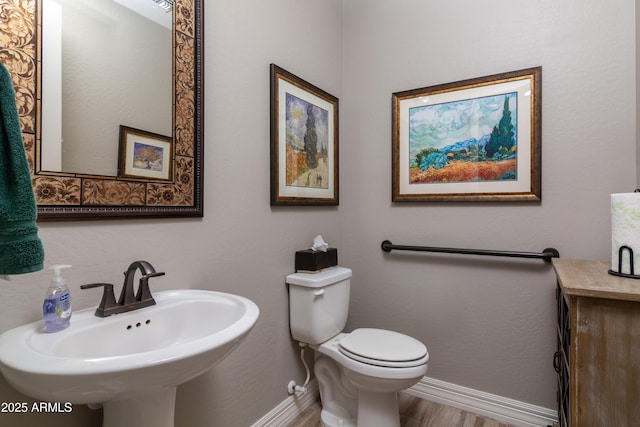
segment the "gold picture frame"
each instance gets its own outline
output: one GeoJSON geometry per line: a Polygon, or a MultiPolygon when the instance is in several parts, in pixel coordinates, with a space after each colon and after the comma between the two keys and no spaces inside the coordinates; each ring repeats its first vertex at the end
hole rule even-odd
{"type": "Polygon", "coordinates": [[[527,69],[394,93],[392,97],[392,202],[480,201],[522,201],[533,202],[541,200],[541,66],[527,69]]]}

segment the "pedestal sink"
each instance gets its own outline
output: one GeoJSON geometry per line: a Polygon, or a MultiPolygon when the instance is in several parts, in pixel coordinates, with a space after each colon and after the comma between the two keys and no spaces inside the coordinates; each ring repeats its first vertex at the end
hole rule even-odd
{"type": "Polygon", "coordinates": [[[153,293],[157,305],[105,318],[94,317],[95,308],[74,312],[69,329],[56,333],[45,333],[41,321],[18,327],[0,335],[0,370],[10,384],[24,394],[45,401],[104,406],[104,427],[128,425],[142,427],[173,427],[176,386],[201,374],[226,357],[246,336],[257,321],[259,309],[251,300],[240,296],[213,291],[191,290],[173,290],[153,293]]]}

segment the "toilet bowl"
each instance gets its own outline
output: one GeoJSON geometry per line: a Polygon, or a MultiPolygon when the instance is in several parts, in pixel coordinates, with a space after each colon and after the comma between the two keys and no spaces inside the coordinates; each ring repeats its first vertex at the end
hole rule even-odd
{"type": "MultiPolygon", "coordinates": [[[[427,372],[428,353],[424,345],[411,337],[388,330],[364,328],[355,330],[350,333],[342,333],[322,344],[309,346],[320,354],[331,360],[341,374],[341,380],[347,379],[353,391],[350,398],[356,401],[347,405],[351,410],[333,411],[340,403],[334,401],[331,405],[324,405],[334,395],[321,397],[323,408],[321,414],[323,425],[327,427],[348,426],[387,427],[400,427],[397,392],[415,385],[427,372]],[[396,344],[405,344],[390,348],[390,341],[396,344]],[[357,353],[352,352],[353,348],[358,349],[357,353]]],[[[316,371],[321,393],[328,388],[327,381],[333,380],[335,385],[335,378],[325,378],[316,371]]],[[[321,365],[321,369],[327,369],[321,365]]]]}
{"type": "Polygon", "coordinates": [[[322,406],[321,417],[323,425],[327,427],[400,427],[397,393],[417,383],[427,373],[429,356],[426,346],[418,340],[398,332],[381,329],[367,328],[356,329],[349,333],[343,331],[347,319],[351,271],[343,267],[336,267],[316,274],[293,274],[288,276],[290,309],[290,327],[293,338],[310,346],[315,352],[315,373],[319,386],[322,406]]]}

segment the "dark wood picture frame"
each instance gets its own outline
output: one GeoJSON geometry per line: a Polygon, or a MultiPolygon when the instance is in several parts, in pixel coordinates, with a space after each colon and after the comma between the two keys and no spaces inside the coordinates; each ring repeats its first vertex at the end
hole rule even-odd
{"type": "Polygon", "coordinates": [[[339,205],[339,145],[338,140],[339,100],[334,96],[281,68],[274,64],[270,64],[270,125],[271,129],[270,170],[271,205],[307,206],[332,205],[339,205]]]}
{"type": "Polygon", "coordinates": [[[118,177],[151,179],[165,181],[173,181],[173,169],[174,149],[173,140],[170,136],[166,136],[122,125],[121,124],[119,134],[118,177]]]}

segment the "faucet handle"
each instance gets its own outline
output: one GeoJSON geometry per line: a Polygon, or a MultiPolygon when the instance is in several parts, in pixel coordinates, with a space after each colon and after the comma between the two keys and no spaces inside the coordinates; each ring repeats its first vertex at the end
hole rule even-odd
{"type": "Polygon", "coordinates": [[[99,317],[105,317],[111,314],[109,310],[117,306],[113,289],[113,285],[108,283],[93,283],[91,284],[85,284],[80,286],[81,289],[89,289],[99,287],[104,287],[102,298],[100,303],[96,310],[95,315],[99,317]]]}
{"type": "Polygon", "coordinates": [[[144,275],[140,278],[139,283],[138,289],[136,295],[136,301],[152,301],[152,305],[156,303],[152,296],[148,283],[149,278],[162,276],[166,274],[163,272],[156,272],[144,275]]]}

